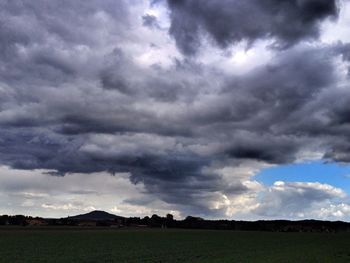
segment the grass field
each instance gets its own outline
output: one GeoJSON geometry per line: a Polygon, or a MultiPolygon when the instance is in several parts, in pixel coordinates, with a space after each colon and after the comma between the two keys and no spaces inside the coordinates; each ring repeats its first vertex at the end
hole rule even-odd
{"type": "Polygon", "coordinates": [[[186,230],[128,230],[96,229],[38,228],[34,229],[26,228],[0,228],[0,262],[118,262],[216,262],[220,263],[227,262],[350,262],[350,234],[286,233],[257,232],[208,231],[186,230]]]}

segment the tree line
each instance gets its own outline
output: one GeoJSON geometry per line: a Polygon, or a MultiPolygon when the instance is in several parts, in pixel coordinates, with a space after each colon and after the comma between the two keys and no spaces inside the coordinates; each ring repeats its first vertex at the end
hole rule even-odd
{"type": "Polygon", "coordinates": [[[172,214],[168,214],[164,218],[155,214],[150,217],[148,216],[143,218],[137,217],[131,217],[127,218],[119,217],[113,220],[85,220],[71,218],[49,219],[19,215],[11,216],[6,215],[0,216],[0,225],[29,226],[93,226],[116,227],[121,228],[126,227],[133,228],[170,228],[193,229],[233,230],[238,231],[262,231],[285,232],[350,232],[350,223],[339,221],[329,221],[307,220],[296,221],[282,220],[239,221],[231,220],[206,220],[199,217],[189,216],[182,220],[175,220],[172,214]]]}

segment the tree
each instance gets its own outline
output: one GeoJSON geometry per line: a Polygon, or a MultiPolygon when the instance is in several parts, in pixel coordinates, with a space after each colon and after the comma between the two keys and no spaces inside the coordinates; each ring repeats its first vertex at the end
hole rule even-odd
{"type": "Polygon", "coordinates": [[[171,214],[167,214],[166,217],[167,221],[173,221],[174,219],[173,215],[171,214]]]}

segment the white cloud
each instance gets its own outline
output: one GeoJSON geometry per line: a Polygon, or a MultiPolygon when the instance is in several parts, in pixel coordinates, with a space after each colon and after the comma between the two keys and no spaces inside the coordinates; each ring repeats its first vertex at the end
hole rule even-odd
{"type": "Polygon", "coordinates": [[[257,208],[252,212],[259,216],[273,218],[296,219],[314,218],[319,219],[326,219],[337,218],[342,219],[350,214],[343,210],[344,213],[336,213],[336,208],[342,206],[347,199],[347,195],[343,190],[327,184],[323,184],[316,182],[289,182],[277,181],[272,186],[267,188],[262,194],[260,200],[257,200],[259,204],[257,208]]]}
{"type": "Polygon", "coordinates": [[[172,211],[175,215],[179,216],[179,212],[173,209],[165,203],[158,200],[151,201],[144,205],[135,205],[127,203],[127,199],[135,199],[135,198],[147,200],[149,197],[145,192],[141,183],[135,185],[130,182],[128,174],[117,174],[115,177],[107,173],[77,174],[69,174],[64,177],[50,176],[46,174],[44,170],[24,171],[26,170],[15,170],[4,166],[0,166],[0,214],[21,214],[48,217],[62,217],[91,211],[95,209],[116,212],[122,216],[144,216],[156,213],[163,215],[172,211]]]}
{"type": "Polygon", "coordinates": [[[350,30],[349,26],[350,20],[350,2],[346,0],[340,0],[339,2],[341,7],[340,10],[339,19],[335,20],[325,21],[327,22],[323,23],[322,29],[321,40],[326,43],[332,43],[340,41],[346,42],[350,42],[350,30]]]}
{"type": "MultiPolygon", "coordinates": [[[[130,182],[127,174],[120,174],[116,176],[112,176],[106,173],[80,174],[70,174],[64,177],[55,177],[46,175],[44,170],[27,171],[21,170],[15,170],[2,166],[0,170],[0,214],[22,214],[49,217],[61,217],[83,213],[97,209],[107,211],[124,216],[137,216],[141,217],[154,214],[164,215],[171,212],[176,218],[182,218],[188,216],[181,211],[181,206],[170,205],[159,199],[146,193],[142,183],[135,185],[130,182]]],[[[233,188],[237,185],[237,179],[247,189],[241,193],[220,192],[201,196],[208,207],[214,211],[223,211],[218,217],[223,216],[234,219],[274,219],[278,218],[297,219],[312,218],[334,220],[350,220],[350,205],[348,197],[344,191],[331,185],[314,182],[289,182],[277,181],[271,187],[267,187],[251,179],[260,170],[256,168],[248,168],[248,162],[246,167],[241,166],[236,169],[223,169],[221,173],[228,189],[233,188]]]]}

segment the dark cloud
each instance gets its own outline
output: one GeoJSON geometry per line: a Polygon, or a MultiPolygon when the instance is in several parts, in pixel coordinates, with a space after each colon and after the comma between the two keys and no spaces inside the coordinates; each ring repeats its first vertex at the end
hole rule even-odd
{"type": "MultiPolygon", "coordinates": [[[[130,32],[130,11],[124,2],[107,1],[73,2],[65,1],[60,5],[43,1],[24,3],[20,1],[0,1],[0,49],[0,164],[24,170],[46,169],[49,174],[61,176],[71,173],[89,173],[107,171],[113,174],[128,173],[133,184],[143,184],[146,192],[186,213],[221,215],[226,211],[216,201],[226,196],[236,196],[252,191],[243,181],[251,179],[252,173],[233,173],[229,179],[221,171],[228,167],[238,167],[248,161],[264,164],[282,164],[295,162],[304,151],[316,150],[321,152],[326,160],[350,162],[349,102],[350,94],[346,88],[349,76],[340,71],[339,63],[349,61],[349,46],[342,43],[314,46],[300,45],[281,51],[274,51],[269,61],[245,73],[233,74],[188,58],[180,59],[170,55],[161,59],[170,59],[170,65],[149,65],[139,57],[140,49],[149,47],[149,39],[140,39],[139,32],[130,32]],[[135,47],[137,40],[142,43],[135,47]]],[[[335,1],[222,1],[214,4],[208,1],[192,1],[169,1],[172,23],[170,31],[183,51],[188,54],[194,53],[199,45],[202,32],[206,31],[223,47],[241,40],[253,41],[262,38],[273,37],[281,45],[291,45],[302,39],[318,36],[318,22],[327,17],[336,15],[335,1]]],[[[155,26],[155,17],[143,16],[145,26],[155,26]]],[[[155,56],[152,49],[149,57],[155,56]]],[[[134,204],[137,200],[128,201],[134,204]]]]}
{"type": "Polygon", "coordinates": [[[142,16],[143,24],[144,26],[154,29],[159,29],[160,27],[159,23],[158,22],[157,17],[153,15],[145,14],[147,15],[142,16]]]}
{"type": "MultiPolygon", "coordinates": [[[[181,207],[182,211],[217,215],[225,213],[223,209],[211,209],[206,205],[222,194],[235,195],[250,191],[238,178],[229,185],[217,172],[204,172],[205,168],[212,166],[214,161],[235,160],[237,164],[246,159],[274,164],[289,163],[296,160],[298,153],[310,145],[312,130],[302,124],[308,122],[319,108],[310,104],[318,105],[322,93],[329,90],[335,81],[335,66],[332,61],[334,48],[325,49],[303,48],[287,51],[269,64],[240,77],[220,75],[221,85],[210,93],[213,98],[209,103],[201,97],[212,88],[205,78],[215,73],[188,63],[174,65],[170,72],[159,69],[142,70],[132,63],[130,58],[123,56],[121,51],[101,70],[112,78],[110,88],[103,84],[103,76],[96,74],[97,86],[87,88],[78,82],[75,88],[76,94],[72,94],[70,99],[57,98],[28,103],[34,92],[54,94],[57,88],[63,94],[70,91],[62,87],[51,89],[32,89],[29,94],[23,93],[23,101],[14,101],[12,108],[5,109],[10,113],[1,116],[3,130],[0,145],[2,163],[17,169],[48,169],[52,175],[64,175],[68,173],[88,173],[106,171],[112,173],[129,172],[131,182],[144,184],[146,191],[166,202],[181,207]],[[170,106],[177,111],[161,114],[132,106],[145,101],[152,102],[160,107],[166,103],[165,111],[170,106]],[[162,89],[172,90],[177,95],[165,100],[160,94],[162,89]],[[118,85],[119,77],[130,82],[126,87],[131,92],[123,92],[118,85]],[[187,78],[188,68],[198,73],[196,81],[191,83],[187,78]],[[23,110],[16,102],[26,103],[28,110],[23,110]],[[89,95],[86,91],[99,94],[99,98],[89,95]],[[130,71],[130,75],[118,73],[123,70],[130,71]],[[137,71],[137,78],[131,77],[137,71]]],[[[341,138],[338,143],[323,140],[332,150],[345,151],[341,138]]],[[[325,136],[329,136],[331,127],[322,125],[325,136]]],[[[339,155],[327,154],[327,158],[339,160],[339,155]]],[[[328,107],[330,111],[338,116],[340,112],[328,107]]],[[[336,104],[342,109],[346,105],[336,104]]]]}
{"type": "Polygon", "coordinates": [[[0,51],[2,63],[0,70],[0,77],[8,83],[14,83],[25,80],[28,85],[48,84],[53,82],[60,83],[68,80],[69,75],[86,69],[86,62],[79,52],[79,48],[97,48],[100,44],[100,26],[104,19],[110,19],[111,27],[118,31],[120,39],[124,36],[129,24],[128,9],[123,1],[114,2],[109,0],[84,2],[86,1],[64,1],[60,3],[49,2],[40,0],[35,2],[11,1],[4,0],[0,4],[0,51]],[[28,72],[24,76],[23,72],[28,72]]]}
{"type": "MultiPolygon", "coordinates": [[[[171,102],[178,100],[183,90],[186,83],[186,78],[180,74],[186,69],[179,69],[173,72],[165,71],[161,68],[153,67],[146,71],[133,63],[132,58],[126,56],[120,49],[116,49],[111,55],[109,59],[110,64],[102,69],[99,77],[103,88],[110,90],[116,90],[123,94],[138,97],[144,96],[153,98],[160,101],[171,102]],[[178,75],[174,78],[169,75],[176,74],[178,75]]],[[[189,87],[186,95],[191,96],[190,91],[191,87],[189,87]]]]}
{"type": "Polygon", "coordinates": [[[167,1],[171,11],[171,24],[170,33],[173,35],[180,50],[186,54],[195,54],[200,44],[203,33],[207,33],[221,47],[226,47],[234,43],[244,40],[251,42],[261,39],[272,38],[277,40],[276,44],[280,47],[288,47],[304,39],[316,38],[319,34],[319,22],[328,17],[337,17],[337,0],[289,0],[285,1],[273,0],[267,0],[263,1],[255,0],[243,1],[235,0],[219,1],[221,2],[190,0],[169,0],[167,1]]]}
{"type": "Polygon", "coordinates": [[[232,158],[245,159],[261,160],[270,163],[274,163],[278,164],[292,162],[294,159],[296,153],[300,146],[296,140],[291,138],[280,138],[278,137],[266,138],[266,136],[261,136],[258,138],[250,137],[247,135],[235,144],[231,146],[231,148],[227,150],[227,154],[232,158]]]}

